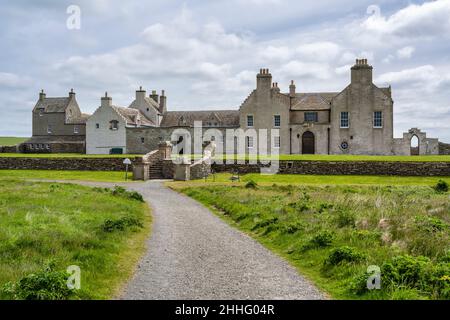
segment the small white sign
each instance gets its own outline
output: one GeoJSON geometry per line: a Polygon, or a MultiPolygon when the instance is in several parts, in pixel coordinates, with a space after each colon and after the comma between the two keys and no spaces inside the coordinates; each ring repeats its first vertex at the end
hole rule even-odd
{"type": "Polygon", "coordinates": [[[126,158],[123,162],[123,164],[127,165],[131,165],[132,163],[130,159],[126,158]]]}

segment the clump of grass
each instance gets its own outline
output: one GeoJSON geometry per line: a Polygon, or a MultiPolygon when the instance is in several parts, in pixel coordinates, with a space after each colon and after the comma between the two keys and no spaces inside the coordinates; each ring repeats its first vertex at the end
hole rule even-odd
{"type": "Polygon", "coordinates": [[[250,189],[257,189],[257,187],[258,187],[256,182],[253,180],[248,181],[245,185],[245,188],[250,189]]]}
{"type": "Polygon", "coordinates": [[[123,231],[127,228],[131,227],[135,227],[142,228],[143,224],[141,220],[133,217],[126,216],[118,219],[106,219],[102,225],[102,230],[106,232],[112,232],[117,230],[122,231],[123,231]]]}
{"type": "Polygon", "coordinates": [[[136,200],[140,202],[144,202],[143,196],[139,193],[135,191],[128,191],[124,188],[120,186],[115,186],[115,188],[111,191],[112,195],[119,196],[130,199],[136,200]]]}
{"type": "Polygon", "coordinates": [[[339,247],[332,250],[328,257],[326,258],[324,262],[324,266],[336,266],[345,262],[350,263],[354,263],[359,262],[364,259],[365,256],[356,249],[351,247],[345,246],[341,247],[339,247]]]}
{"type": "Polygon", "coordinates": [[[434,187],[434,190],[439,193],[445,193],[449,191],[449,186],[447,182],[443,180],[439,180],[434,187]]]}

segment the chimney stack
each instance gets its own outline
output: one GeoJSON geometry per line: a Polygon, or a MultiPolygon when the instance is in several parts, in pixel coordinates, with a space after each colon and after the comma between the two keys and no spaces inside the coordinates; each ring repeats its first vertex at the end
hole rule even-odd
{"type": "Polygon", "coordinates": [[[269,72],[269,69],[260,69],[260,73],[257,76],[257,91],[270,91],[272,82],[272,76],[269,72]]]}
{"type": "Polygon", "coordinates": [[[159,97],[156,91],[157,90],[153,90],[151,96],[150,94],[150,98],[154,100],[158,105],[159,103],[159,97]]]}
{"type": "Polygon", "coordinates": [[[46,95],[43,89],[42,89],[40,93],[39,94],[39,100],[42,101],[46,98],[46,95]]]}
{"type": "Polygon", "coordinates": [[[105,96],[101,98],[101,107],[113,106],[112,105],[112,98],[108,96],[108,94],[109,93],[105,92],[105,96]]]}
{"type": "Polygon", "coordinates": [[[167,112],[167,97],[165,95],[165,90],[162,90],[159,103],[159,110],[161,114],[163,114],[167,112]]]}
{"type": "Polygon", "coordinates": [[[368,60],[366,59],[356,59],[356,63],[355,64],[351,69],[351,83],[354,84],[371,84],[373,80],[373,67],[368,64],[368,60]]]}
{"type": "Polygon", "coordinates": [[[295,80],[291,80],[291,83],[289,87],[289,91],[290,97],[295,97],[296,95],[296,87],[294,81],[295,80]]]}
{"type": "Polygon", "coordinates": [[[74,88],[72,88],[69,93],[69,98],[71,99],[75,98],[75,93],[73,89],[74,88]]]}
{"type": "Polygon", "coordinates": [[[145,99],[146,93],[145,89],[144,91],[141,85],[139,88],[139,90],[136,90],[136,99],[137,103],[142,104],[143,104],[143,103],[145,99]]]}

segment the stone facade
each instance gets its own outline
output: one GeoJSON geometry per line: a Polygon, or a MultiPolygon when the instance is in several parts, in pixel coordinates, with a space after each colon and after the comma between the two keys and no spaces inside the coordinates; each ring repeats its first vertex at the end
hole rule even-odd
{"type": "Polygon", "coordinates": [[[22,152],[37,153],[85,153],[86,127],[86,122],[89,116],[82,113],[77,103],[75,93],[72,89],[69,93],[69,97],[47,98],[43,90],[39,95],[39,98],[32,112],[32,138],[22,144],[21,148],[22,152]]]}
{"type": "Polygon", "coordinates": [[[447,144],[439,142],[439,154],[442,155],[450,155],[450,144],[447,144]]]}

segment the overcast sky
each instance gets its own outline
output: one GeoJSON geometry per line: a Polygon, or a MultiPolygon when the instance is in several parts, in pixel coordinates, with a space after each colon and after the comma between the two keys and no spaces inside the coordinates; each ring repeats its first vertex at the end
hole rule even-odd
{"type": "Polygon", "coordinates": [[[374,83],[380,86],[392,85],[394,104],[395,137],[400,137],[401,133],[412,127],[418,127],[428,132],[429,136],[450,142],[450,0],[429,1],[320,0],[310,1],[285,0],[147,1],[90,0],[78,1],[28,0],[0,1],[0,136],[31,136],[31,111],[38,97],[39,90],[44,89],[48,96],[66,96],[73,87],[83,112],[91,113],[100,105],[100,98],[107,90],[116,105],[128,106],[132,102],[137,88],[141,85],[148,91],[166,89],[169,110],[237,109],[254,87],[256,74],[260,68],[268,68],[283,91],[288,91],[289,80],[294,79],[300,92],[341,91],[349,82],[351,66],[356,58],[367,58],[374,67],[374,83]],[[67,7],[77,5],[81,10],[81,29],[73,30],[67,29],[67,7]]]}

